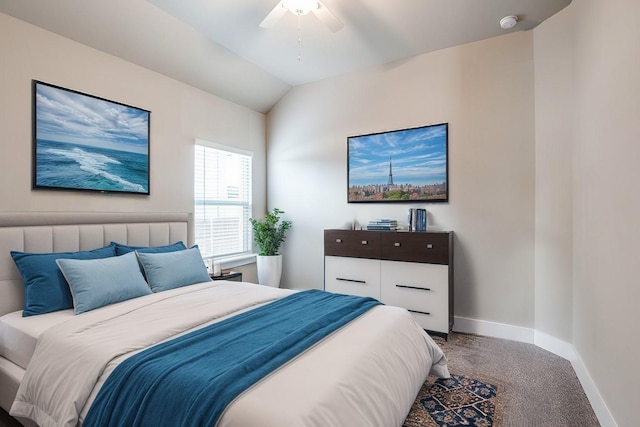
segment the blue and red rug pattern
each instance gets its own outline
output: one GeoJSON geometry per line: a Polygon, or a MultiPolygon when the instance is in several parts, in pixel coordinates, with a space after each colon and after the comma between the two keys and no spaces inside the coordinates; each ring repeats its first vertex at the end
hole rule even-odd
{"type": "Polygon", "coordinates": [[[493,385],[459,375],[453,375],[449,378],[425,382],[418,395],[405,422],[403,427],[429,427],[433,426],[442,427],[465,426],[492,427],[494,420],[496,407],[497,387],[493,385]]]}

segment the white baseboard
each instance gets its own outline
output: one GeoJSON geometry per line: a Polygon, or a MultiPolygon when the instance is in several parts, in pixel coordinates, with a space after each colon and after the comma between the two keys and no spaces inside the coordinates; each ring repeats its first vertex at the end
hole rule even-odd
{"type": "Polygon", "coordinates": [[[469,333],[506,339],[528,343],[534,343],[534,333],[532,329],[523,327],[515,326],[494,322],[455,316],[453,330],[457,332],[469,333]]]}
{"type": "Polygon", "coordinates": [[[557,338],[534,329],[455,316],[453,331],[506,339],[533,344],[568,360],[571,364],[602,427],[617,427],[617,424],[583,362],[573,345],[557,338]]]}
{"type": "Polygon", "coordinates": [[[534,332],[534,343],[535,345],[566,359],[573,363],[573,361],[577,356],[573,345],[555,337],[540,331],[536,330],[534,332]]]}
{"type": "Polygon", "coordinates": [[[602,427],[617,427],[615,420],[609,410],[582,360],[573,345],[545,333],[539,331],[535,331],[535,345],[545,349],[570,361],[575,372],[583,388],[602,427]]]}

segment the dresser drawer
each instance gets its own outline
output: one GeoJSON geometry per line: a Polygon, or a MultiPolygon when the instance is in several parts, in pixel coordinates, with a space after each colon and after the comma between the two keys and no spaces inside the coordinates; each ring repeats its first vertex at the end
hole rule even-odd
{"type": "Polygon", "coordinates": [[[450,234],[439,232],[398,232],[394,233],[381,233],[381,259],[396,261],[405,261],[437,264],[446,265],[449,263],[449,244],[450,234]]]}
{"type": "Polygon", "coordinates": [[[325,290],[329,292],[362,296],[367,296],[380,299],[380,260],[352,258],[333,256],[325,256],[325,290]]]}
{"type": "Polygon", "coordinates": [[[324,230],[324,255],[333,256],[380,259],[380,233],[374,233],[366,231],[356,230],[324,230]]]}
{"type": "Polygon", "coordinates": [[[402,307],[408,309],[423,328],[434,331],[448,333],[449,325],[449,270],[447,265],[426,264],[403,262],[381,261],[381,300],[384,304],[402,307]]]}
{"type": "Polygon", "coordinates": [[[446,311],[441,312],[437,312],[431,313],[427,315],[409,310],[413,317],[416,321],[420,327],[428,331],[437,332],[443,334],[447,334],[450,332],[449,323],[449,319],[446,311]]]}

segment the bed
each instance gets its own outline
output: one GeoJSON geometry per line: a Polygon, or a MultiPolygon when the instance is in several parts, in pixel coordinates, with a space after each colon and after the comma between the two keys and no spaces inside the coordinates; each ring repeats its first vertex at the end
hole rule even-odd
{"type": "MultiPolygon", "coordinates": [[[[74,314],[82,302],[79,289],[74,288],[74,307],[23,317],[22,310],[26,307],[22,276],[9,252],[50,253],[97,250],[115,242],[140,248],[169,246],[181,241],[190,243],[189,216],[185,214],[0,214],[0,406],[28,425],[66,425],[93,424],[103,396],[127,364],[155,350],[178,347],[178,354],[191,336],[209,334],[213,340],[219,339],[223,325],[233,325],[244,317],[263,323],[269,315],[278,328],[288,328],[297,323],[297,312],[286,313],[283,308],[304,303],[313,307],[338,298],[320,291],[303,292],[228,281],[199,280],[187,286],[160,288],[137,297],[88,309],[83,314],[74,314]]],[[[401,426],[418,391],[429,373],[442,377],[448,376],[446,358],[438,347],[404,309],[367,302],[368,306],[351,318],[274,366],[261,377],[234,396],[203,404],[200,399],[197,410],[227,401],[216,420],[218,426],[401,426]]],[[[152,261],[164,260],[158,271],[152,270],[138,253],[147,282],[159,284],[168,273],[161,268],[168,265],[162,255],[146,255],[152,261]]],[[[75,281],[72,268],[95,264],[72,260],[59,262],[70,282],[75,281]]],[[[139,380],[124,381],[118,387],[128,387],[135,392],[142,388],[139,380]]],[[[256,367],[269,366],[275,357],[268,356],[268,363],[260,362],[256,367]]],[[[171,401],[184,394],[175,389],[171,401]]],[[[340,304],[364,303],[340,299],[340,304]]],[[[198,369],[197,378],[210,369],[198,369]]],[[[298,335],[294,342],[307,342],[298,335]]],[[[304,314],[314,310],[300,308],[304,314]]],[[[356,311],[343,308],[341,313],[356,311]]]]}

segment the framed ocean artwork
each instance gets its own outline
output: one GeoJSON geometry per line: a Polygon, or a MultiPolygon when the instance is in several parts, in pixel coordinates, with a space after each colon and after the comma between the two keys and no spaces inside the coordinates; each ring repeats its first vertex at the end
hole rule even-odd
{"type": "Polygon", "coordinates": [[[150,111],[123,104],[73,90],[34,80],[33,85],[33,189],[71,190],[141,194],[150,195],[149,183],[150,111]]]}
{"type": "Polygon", "coordinates": [[[448,180],[448,123],[347,137],[347,170],[348,203],[364,203],[381,202],[385,203],[426,202],[448,202],[449,195],[448,180]]]}

